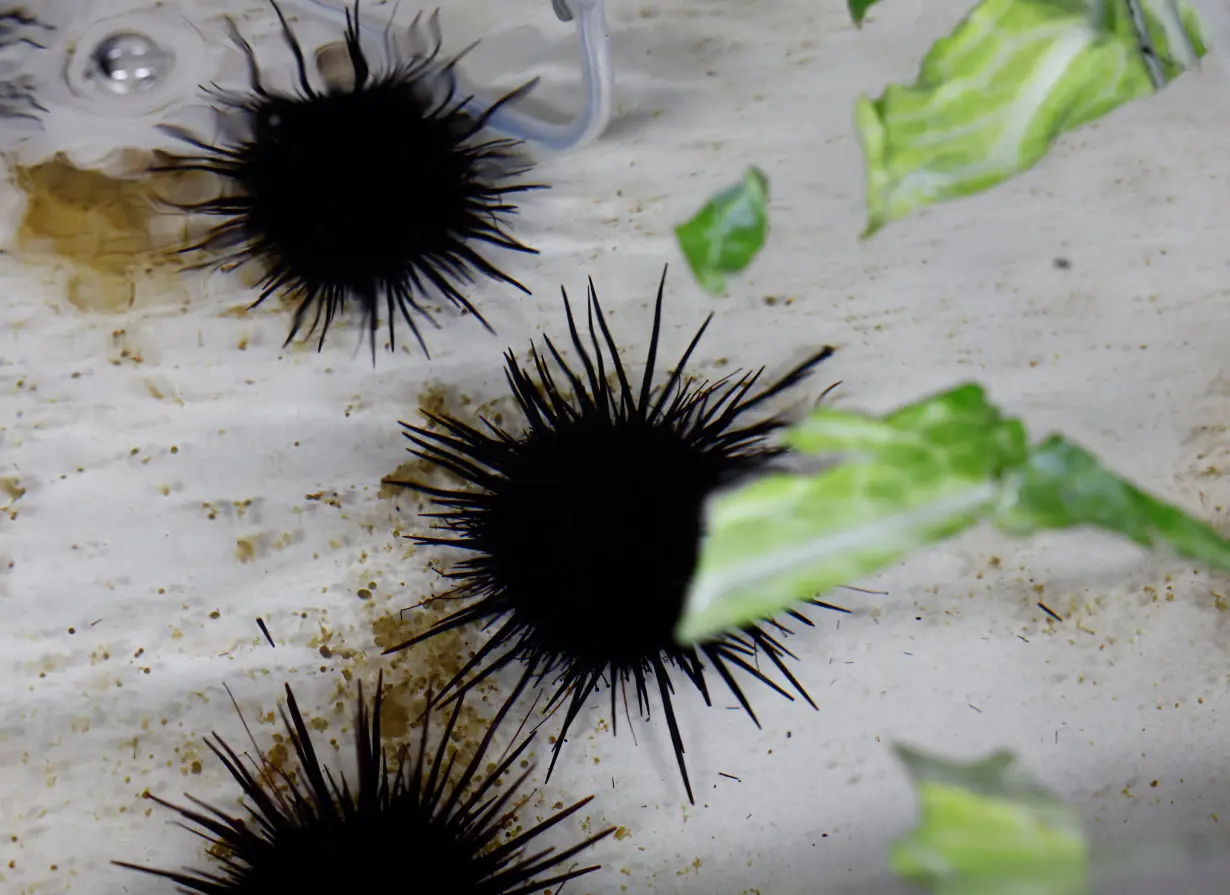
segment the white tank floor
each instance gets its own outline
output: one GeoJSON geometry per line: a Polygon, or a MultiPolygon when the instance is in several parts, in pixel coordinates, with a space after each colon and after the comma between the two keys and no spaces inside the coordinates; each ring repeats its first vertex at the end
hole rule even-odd
{"type": "MultiPolygon", "coordinates": [[[[237,793],[201,740],[213,729],[235,744],[247,743],[224,684],[253,723],[274,710],[284,680],[345,748],[331,763],[346,768],[354,683],[383,669],[397,682],[424,672],[423,659],[383,660],[375,639],[385,617],[439,589],[423,549],[408,559],[400,534],[421,530],[412,500],[381,498],[379,481],[408,459],[398,426],[425,399],[460,411],[504,394],[500,354],[540,333],[565,335],[558,287],[580,295],[592,275],[620,343],[640,355],[661,266],[670,261],[664,354],[676,354],[709,310],[718,315],[698,353],[702,373],[763,364],[778,371],[824,342],[841,346],[800,400],[841,378],[840,406],[879,411],[972,378],[1038,436],[1055,429],[1083,443],[1136,482],[1221,525],[1230,503],[1230,223],[1230,89],[1216,65],[1071,137],[1035,171],[989,194],[915,215],[861,245],[863,168],[852,129],[853,97],[911,77],[923,52],[970,4],[889,2],[858,32],[837,0],[610,0],[619,90],[618,119],[601,141],[580,153],[543,160],[538,173],[553,189],[525,197],[515,231],[542,255],[504,260],[534,298],[483,282],[475,294],[500,336],[445,313],[428,362],[414,348],[371,362],[356,326],[338,326],[323,350],[283,350],[286,311],[232,312],[255,297],[238,276],[215,275],[142,289],[130,310],[86,315],[67,301],[68,271],[0,258],[0,482],[10,483],[0,543],[0,890],[25,895],[163,893],[167,885],[109,865],[116,858],[165,867],[201,866],[200,844],[140,794],[193,795],[228,807],[237,793]],[[754,162],[772,178],[770,246],[724,299],[705,296],[692,282],[673,242],[672,227],[754,162]],[[259,615],[278,642],[271,650],[255,625],[259,615]]],[[[806,893],[842,891],[883,878],[887,844],[911,825],[916,805],[888,747],[893,740],[970,758],[1004,746],[1077,805],[1104,842],[1213,830],[1230,817],[1230,768],[1226,763],[1230,582],[1089,533],[1014,541],[979,530],[859,584],[888,594],[835,593],[854,614],[811,613],[818,627],[790,640],[819,711],[752,690],[764,727],[759,731],[721,695],[711,709],[682,687],[679,700],[698,804],[687,808],[660,715],[610,738],[605,703],[596,703],[543,794],[547,802],[596,793],[591,822],[627,828],[594,850],[605,870],[567,888],[581,892],[806,893]],[[1055,624],[1036,606],[1040,599],[1067,620],[1055,624]]],[[[445,42],[454,50],[481,36],[468,70],[480,83],[543,76],[541,98],[566,109],[577,97],[574,37],[542,0],[453,0],[443,14],[445,42]]],[[[84,146],[98,158],[125,129],[91,129],[89,110],[75,109],[29,153],[84,146]]],[[[264,66],[290,74],[290,56],[275,38],[258,45],[264,66]]],[[[222,3],[182,5],[203,29],[222,3]]],[[[247,22],[259,30],[273,17],[255,1],[247,22]]],[[[262,746],[281,728],[252,723],[262,746]]]]}

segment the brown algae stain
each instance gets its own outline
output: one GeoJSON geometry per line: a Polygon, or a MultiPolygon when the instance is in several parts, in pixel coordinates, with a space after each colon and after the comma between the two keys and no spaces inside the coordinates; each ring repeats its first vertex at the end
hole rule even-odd
{"type": "MultiPolygon", "coordinates": [[[[455,630],[441,633],[409,649],[390,654],[384,661],[385,690],[382,717],[385,737],[393,741],[403,740],[420,726],[430,693],[439,691],[465,664],[474,652],[465,633],[455,630]]],[[[431,603],[404,614],[399,611],[372,619],[371,628],[376,646],[382,651],[399,646],[444,616],[449,606],[431,603]]],[[[476,745],[490,722],[494,707],[480,708],[497,689],[494,685],[476,688],[473,696],[464,703],[454,738],[457,743],[476,745]]]]}
{"type": "Polygon", "coordinates": [[[435,468],[429,462],[419,458],[416,458],[402,463],[392,472],[381,479],[378,497],[384,500],[393,500],[405,496],[413,496],[415,492],[407,490],[407,484],[413,482],[426,482],[435,468]]]}
{"type": "Polygon", "coordinates": [[[67,262],[70,268],[67,299],[75,307],[85,312],[116,313],[130,308],[136,300],[138,283],[153,277],[160,267],[173,274],[184,268],[175,250],[188,238],[183,216],[160,212],[158,199],[169,195],[174,202],[191,201],[188,182],[182,173],[152,173],[137,179],[114,178],[97,171],[78,169],[62,156],[38,165],[13,169],[16,181],[28,197],[27,209],[17,235],[18,250],[33,261],[67,262]]]}
{"type": "MultiPolygon", "coordinates": [[[[425,718],[429,694],[436,693],[464,664],[474,652],[466,634],[448,631],[410,649],[383,656],[381,650],[399,645],[449,611],[449,605],[432,604],[401,613],[401,595],[381,594],[383,607],[377,607],[372,590],[380,590],[378,582],[371,581],[362,589],[370,595],[362,600],[374,644],[369,639],[360,650],[347,647],[341,630],[332,629],[322,620],[319,634],[308,640],[307,647],[317,649],[322,659],[342,662],[333,666],[341,672],[334,695],[333,710],[341,723],[338,736],[329,742],[336,748],[348,749],[341,743],[352,736],[357,679],[372,684],[378,670],[383,676],[381,723],[383,744],[391,757],[407,746],[415,751],[426,720],[428,732],[427,764],[435,764],[435,750],[453,707],[435,709],[425,718]]],[[[479,747],[501,702],[497,685],[487,682],[475,689],[464,702],[446,748],[446,756],[454,760],[453,773],[460,773],[479,747]]],[[[275,747],[264,758],[268,764],[279,766],[288,758],[275,747]]],[[[313,729],[322,730],[330,726],[324,719],[311,718],[308,722],[313,729]]],[[[495,761],[502,747],[493,746],[488,760],[495,761]]],[[[261,721],[278,724],[275,713],[270,713],[261,721]]],[[[364,686],[364,700],[371,700],[370,689],[364,686]]],[[[284,735],[274,734],[275,743],[283,743],[284,735]]]]}
{"type": "Polygon", "coordinates": [[[331,88],[346,91],[352,90],[354,82],[354,67],[350,57],[350,51],[345,42],[340,40],[324,45],[317,49],[315,56],[316,68],[320,75],[331,88]]]}
{"type": "MultiPolygon", "coordinates": [[[[483,431],[486,427],[483,420],[499,428],[505,424],[505,418],[501,408],[508,400],[507,396],[498,397],[475,406],[474,399],[467,394],[457,392],[435,384],[418,395],[417,420],[411,424],[433,433],[441,428],[431,416],[454,419],[483,431]]],[[[379,499],[392,500],[409,495],[420,503],[424,498],[420,493],[407,489],[408,483],[422,483],[443,487],[470,486],[469,482],[451,470],[417,456],[403,462],[380,480],[379,499]]],[[[513,435],[518,431],[514,426],[513,435]]]]}
{"type": "Polygon", "coordinates": [[[15,502],[25,496],[26,490],[21,484],[19,478],[10,476],[8,477],[0,477],[0,492],[7,496],[11,501],[15,502]]]}
{"type": "Polygon", "coordinates": [[[259,536],[236,539],[235,558],[242,564],[246,564],[255,559],[258,553],[259,543],[259,536]]]}

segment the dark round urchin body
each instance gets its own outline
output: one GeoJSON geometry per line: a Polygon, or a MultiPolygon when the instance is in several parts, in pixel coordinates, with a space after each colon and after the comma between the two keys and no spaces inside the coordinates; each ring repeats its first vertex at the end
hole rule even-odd
{"type": "MultiPolygon", "coordinates": [[[[424,413],[436,426],[429,429],[402,424],[416,455],[459,476],[476,487],[444,490],[415,482],[398,482],[431,497],[440,509],[435,526],[450,536],[414,538],[418,543],[441,545],[470,553],[447,574],[467,604],[397,650],[458,626],[498,622],[493,635],[441,692],[442,699],[462,692],[509,663],[522,663],[524,681],[554,678],[556,684],[547,708],[564,707],[564,722],[553,748],[552,769],[571,725],[591,695],[605,682],[610,688],[614,724],[616,692],[631,682],[641,714],[648,715],[652,689],[659,694],[688,798],[693,798],[673,704],[672,669],[678,669],[709,700],[706,670],[713,669],[754,722],[757,716],[732,672],[739,669],[788,698],[792,696],[758,666],[757,657],[766,659],[807,703],[815,705],[784,663],[793,656],[777,637],[790,632],[778,622],[746,628],[695,648],[676,645],[673,634],[697,558],[703,502],[717,489],[764,469],[782,453],[765,438],[783,423],[774,417],[743,423],[743,416],[800,381],[834,351],[825,347],[771,385],[755,390],[761,372],[732,375],[713,383],[685,379],[685,368],[710,320],[706,320],[663,385],[654,386],[665,276],[658,290],[646,367],[640,384],[630,382],[590,282],[588,343],[578,330],[566,293],[564,301],[572,343],[582,367],[569,366],[549,338],[544,352],[530,350],[537,383],[508,351],[506,377],[529,426],[515,435],[486,422],[484,432],[448,417],[424,413]]],[[[801,612],[788,613],[796,622],[812,624],[801,612]]]]}
{"type": "Polygon", "coordinates": [[[153,869],[121,861],[115,864],[171,880],[184,891],[213,895],[334,895],[360,887],[363,892],[446,892],[458,895],[530,895],[599,869],[595,866],[564,870],[561,865],[613,831],[608,829],[564,850],[542,849],[525,854],[538,837],[589,803],[591,796],[555,813],[528,829],[509,835],[506,822],[530,770],[511,781],[502,779],[531,743],[533,734],[496,763],[487,764],[486,752],[505,711],[498,714],[467,763],[459,764],[449,748],[461,708],[452,710],[438,744],[429,756],[427,727],[422,728],[419,748],[389,764],[381,741],[381,686],[369,712],[360,690],[355,730],[358,767],[355,788],[321,765],[289,685],[283,718],[300,765],[294,777],[268,766],[250,768],[217,734],[208,744],[242,788],[249,818],[239,818],[193,799],[196,808],[183,808],[153,797],[160,804],[177,812],[223,855],[215,873],[153,869]]]}
{"type": "MultiPolygon", "coordinates": [[[[271,0],[298,68],[299,93],[287,96],[264,88],[253,50],[228,19],[231,36],[249,59],[251,93],[218,95],[223,109],[242,116],[248,136],[232,145],[210,146],[178,128],[163,128],[205,154],[175,157],[167,168],[205,171],[220,176],[227,188],[222,197],[181,207],[223,218],[205,237],[185,250],[221,252],[221,259],[205,263],[230,268],[251,260],[265,267],[256,306],[277,292],[299,300],[287,343],[306,326],[309,335],[319,329],[320,346],[334,318],[352,301],[360,307],[373,349],[382,305],[388,321],[390,348],[395,347],[395,318],[400,315],[427,353],[414,313],[436,325],[421,301],[431,288],[490,327],[461,290],[480,275],[529,291],[478,253],[475,243],[533,253],[506,231],[507,218],[516,212],[509,195],[540,187],[514,181],[525,169],[514,141],[481,137],[489,110],[474,117],[466,107],[468,97],[458,96],[451,69],[458,59],[442,62],[437,22],[432,18],[430,52],[374,72],[360,43],[357,2],[344,34],[354,82],[319,91],[309,81],[304,54],[280,8],[271,0]]],[[[529,85],[506,95],[496,106],[519,97],[529,85]]],[[[424,43],[418,18],[411,29],[417,42],[424,43]]]]}

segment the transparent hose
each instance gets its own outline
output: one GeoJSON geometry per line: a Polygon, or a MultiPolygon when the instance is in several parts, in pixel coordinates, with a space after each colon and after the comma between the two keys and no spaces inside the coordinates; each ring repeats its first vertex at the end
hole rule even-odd
{"type": "MultiPolygon", "coordinates": [[[[493,108],[487,120],[488,126],[510,137],[536,144],[552,151],[563,152],[579,149],[594,141],[606,129],[612,115],[614,76],[609,34],[605,17],[604,0],[551,0],[557,17],[564,22],[575,21],[579,40],[585,95],[585,106],[568,122],[550,122],[517,107],[515,103],[498,104],[499,96],[492,91],[480,89],[466,82],[463,75],[454,68],[460,92],[471,97],[468,106],[476,117],[493,108]]],[[[322,0],[305,0],[323,10],[336,21],[345,22],[346,12],[322,0]]],[[[361,22],[363,30],[384,35],[385,30],[361,22]]]]}

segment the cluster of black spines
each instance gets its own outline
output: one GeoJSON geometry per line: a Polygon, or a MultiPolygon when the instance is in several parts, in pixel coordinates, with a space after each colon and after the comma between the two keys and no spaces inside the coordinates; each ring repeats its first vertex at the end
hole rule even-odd
{"type": "MultiPolygon", "coordinates": [[[[547,773],[549,779],[572,725],[601,686],[609,688],[612,730],[630,683],[639,713],[647,717],[657,692],[688,799],[695,801],[673,701],[677,671],[709,702],[712,671],[753,721],[759,723],[738,672],[783,696],[816,704],[788,667],[787,625],[770,619],[689,648],[673,639],[697,557],[704,501],[716,491],[773,468],[783,451],[769,440],[781,417],[746,418],[803,380],[835,350],[826,346],[771,383],[757,389],[764,369],[706,381],[689,377],[685,370],[713,316],[707,317],[663,383],[655,383],[666,273],[657,291],[644,373],[631,381],[590,281],[584,334],[565,291],[563,301],[574,358],[571,365],[548,337],[530,351],[528,367],[507,351],[505,376],[526,427],[514,433],[483,419],[483,429],[424,410],[431,427],[401,424],[417,456],[462,478],[461,488],[398,482],[431,498],[438,534],[413,540],[470,554],[445,574],[464,606],[389,653],[463,626],[492,626],[493,632],[429,704],[452,707],[434,752],[425,722],[415,754],[386,755],[381,732],[382,683],[370,708],[359,695],[356,727],[356,786],[322,766],[289,685],[282,714],[299,766],[293,774],[242,758],[217,735],[208,745],[243,791],[247,818],[192,799],[188,808],[153,797],[211,843],[222,864],[219,873],[156,869],[118,862],[204,895],[343,890],[361,878],[368,888],[402,887],[411,873],[420,888],[470,895],[531,895],[598,869],[563,865],[614,830],[605,830],[561,851],[527,852],[529,845],[591,801],[584,799],[513,836],[506,825],[530,770],[505,781],[534,734],[483,770],[494,733],[526,687],[550,681],[546,711],[564,710],[547,773]],[[513,663],[522,666],[514,687],[467,763],[458,768],[449,747],[467,693],[513,663]]],[[[258,305],[277,293],[298,300],[287,343],[305,329],[323,343],[330,326],[351,303],[358,304],[374,356],[380,314],[385,313],[391,349],[398,315],[427,353],[415,314],[436,325],[423,303],[433,290],[492,329],[461,290],[479,275],[529,291],[478,253],[475,243],[531,254],[507,229],[515,193],[542,187],[517,180],[528,169],[515,141],[482,137],[491,109],[475,114],[453,80],[455,58],[442,61],[438,22],[431,18],[429,51],[375,72],[360,42],[357,2],[343,35],[354,80],[319,90],[311,84],[303,51],[279,5],[270,0],[297,66],[298,93],[267,90],[252,48],[228,18],[229,34],[247,58],[250,92],[212,91],[224,112],[240,113],[247,137],[216,147],[178,128],[165,128],[201,154],[173,157],[166,169],[207,171],[227,184],[223,196],[182,207],[223,219],[184,251],[209,253],[202,266],[263,265],[258,305]]],[[[0,13],[0,45],[29,40],[18,29],[40,24],[22,13],[0,13]]],[[[0,115],[14,114],[20,92],[0,81],[0,115]]],[[[812,627],[802,611],[789,610],[786,618],[812,627]]],[[[528,85],[508,93],[496,106],[522,96],[528,85]]],[[[411,36],[422,42],[421,19],[415,18],[411,36]]]]}
{"type": "Polygon", "coordinates": [[[354,786],[322,764],[289,685],[282,715],[297,761],[293,772],[242,756],[217,735],[207,744],[241,788],[246,816],[239,816],[190,797],[191,808],[150,797],[180,815],[184,826],[207,840],[220,863],[217,872],[149,868],[124,861],[116,864],[172,881],[184,892],[206,895],[270,895],[274,893],[328,893],[360,890],[375,892],[448,892],[457,895],[531,895],[599,869],[595,866],[564,868],[575,857],[615,830],[605,829],[563,849],[539,848],[543,835],[589,803],[591,797],[562,808],[524,831],[509,831],[509,820],[526,795],[522,787],[533,768],[507,779],[534,739],[532,733],[497,761],[488,757],[493,736],[505,713],[501,711],[467,759],[458,760],[459,751],[450,748],[461,711],[460,702],[451,710],[435,747],[430,749],[427,723],[420,729],[417,749],[403,748],[390,757],[382,744],[382,682],[369,710],[360,687],[355,732],[357,767],[354,786]]]}
{"type": "MultiPolygon", "coordinates": [[[[0,118],[40,120],[40,114],[49,112],[37,99],[34,78],[28,74],[20,71],[20,59],[13,58],[13,73],[0,75],[0,118]]],[[[45,50],[48,46],[39,40],[55,29],[21,7],[0,8],[0,54],[23,47],[35,50],[45,50]]]]}
{"type": "Polygon", "coordinates": [[[200,153],[176,156],[157,170],[197,170],[218,176],[226,187],[218,197],[177,207],[222,219],[184,252],[206,254],[199,265],[231,269],[253,261],[262,267],[256,307],[275,294],[298,301],[287,342],[303,331],[319,334],[319,348],[334,320],[353,304],[359,308],[374,354],[380,315],[386,315],[390,350],[396,347],[395,324],[400,316],[427,354],[417,317],[439,327],[425,302],[435,293],[492,329],[464,292],[480,276],[530,291],[478,252],[481,245],[525,253],[535,252],[509,234],[508,219],[518,211],[510,197],[542,186],[519,181],[529,166],[514,140],[486,137],[482,132],[493,110],[522,96],[532,83],[510,92],[489,108],[474,112],[470,97],[460,94],[453,71],[458,58],[442,59],[438,21],[415,19],[410,36],[428,51],[404,57],[386,40],[392,60],[376,71],[361,44],[357,5],[348,13],[344,39],[353,73],[351,83],[313,87],[303,50],[279,5],[270,0],[297,68],[297,92],[283,93],[266,88],[252,47],[228,17],[227,30],[247,59],[251,90],[239,93],[211,89],[219,110],[242,121],[244,137],[215,146],[176,126],[162,128],[200,153]]]}
{"type": "MultiPolygon", "coordinates": [[[[447,631],[475,625],[491,633],[439,695],[443,699],[459,696],[509,665],[521,665],[520,683],[553,681],[545,710],[564,709],[547,778],[578,715],[601,685],[611,688],[611,726],[617,718],[616,695],[631,685],[640,714],[647,715],[656,690],[689,800],[694,799],[673,702],[673,671],[678,671],[710,702],[707,672],[712,670],[754,722],[759,723],[736,671],[792,700],[792,692],[816,706],[786,663],[795,657],[781,639],[791,631],[778,620],[749,626],[694,647],[677,645],[673,636],[697,557],[705,499],[716,491],[772,468],[783,451],[768,439],[784,422],[774,415],[747,422],[747,416],[807,377],[834,349],[825,347],[767,386],[756,388],[764,370],[733,373],[713,382],[689,378],[684,371],[713,315],[706,319],[662,384],[656,384],[665,272],[657,294],[644,372],[638,384],[630,380],[590,281],[585,335],[579,328],[565,291],[564,308],[575,358],[570,364],[549,338],[530,352],[529,370],[510,351],[506,355],[506,379],[526,425],[512,432],[484,419],[480,429],[449,416],[423,411],[431,427],[401,423],[414,455],[464,480],[460,487],[440,487],[416,481],[396,482],[431,498],[436,535],[414,537],[416,543],[446,547],[468,555],[443,574],[455,584],[448,596],[463,606],[391,651],[407,648],[447,631]]],[[[795,623],[813,625],[800,611],[785,613],[795,623]]],[[[813,605],[846,611],[814,600],[813,605]]]]}

